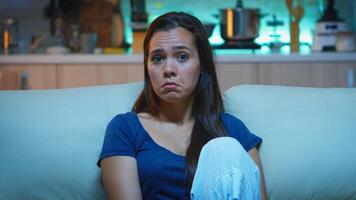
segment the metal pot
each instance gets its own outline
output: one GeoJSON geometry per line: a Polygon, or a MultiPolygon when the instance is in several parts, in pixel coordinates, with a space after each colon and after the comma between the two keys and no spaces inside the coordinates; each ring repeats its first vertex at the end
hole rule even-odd
{"type": "Polygon", "coordinates": [[[235,40],[251,40],[255,39],[258,35],[259,31],[259,25],[260,13],[259,9],[247,9],[242,7],[242,1],[238,1],[238,4],[236,8],[229,8],[220,10],[220,24],[221,34],[222,38],[226,41],[235,40]]]}

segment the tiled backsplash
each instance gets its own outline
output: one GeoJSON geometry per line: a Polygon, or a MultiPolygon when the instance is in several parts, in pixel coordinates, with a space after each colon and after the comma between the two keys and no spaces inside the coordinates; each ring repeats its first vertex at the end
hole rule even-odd
{"type": "MultiPolygon", "coordinates": [[[[29,40],[32,35],[38,35],[49,30],[49,20],[44,17],[43,10],[45,5],[49,4],[50,0],[2,0],[0,3],[0,17],[1,21],[7,14],[19,20],[19,31],[25,43],[29,40]]],[[[146,0],[146,9],[149,14],[149,20],[152,20],[156,17],[168,11],[185,11],[195,15],[204,22],[209,22],[218,23],[219,20],[213,15],[219,15],[219,9],[224,8],[234,7],[237,0],[180,0],[178,4],[176,0],[146,0]]],[[[278,27],[277,32],[282,35],[282,40],[289,41],[288,15],[288,11],[286,7],[285,0],[244,0],[244,6],[248,8],[259,8],[262,14],[269,14],[262,18],[260,22],[261,27],[260,34],[263,43],[263,37],[268,38],[274,29],[266,25],[267,21],[271,20],[273,15],[277,15],[277,19],[284,21],[284,26],[278,27]]],[[[304,6],[305,12],[300,24],[301,30],[301,41],[311,43],[311,34],[317,20],[321,14],[321,5],[323,0],[300,0],[304,6]]],[[[352,31],[356,31],[356,0],[336,0],[336,8],[339,12],[339,17],[345,20],[352,31]]],[[[130,21],[130,0],[121,0],[122,10],[124,16],[126,27],[129,27],[130,21]]],[[[131,38],[130,29],[127,29],[128,42],[131,43],[131,38]]],[[[47,43],[51,42],[48,39],[47,43]]]]}

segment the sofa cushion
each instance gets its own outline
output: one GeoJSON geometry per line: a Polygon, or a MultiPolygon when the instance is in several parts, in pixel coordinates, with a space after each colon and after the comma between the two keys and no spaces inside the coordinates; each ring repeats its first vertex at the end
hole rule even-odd
{"type": "Polygon", "coordinates": [[[104,199],[104,194],[100,179],[100,172],[96,164],[101,148],[107,123],[117,114],[129,111],[139,93],[142,88],[142,83],[131,83],[127,84],[67,89],[28,91],[0,91],[0,199],[104,199]]]}
{"type": "Polygon", "coordinates": [[[263,165],[269,199],[277,200],[306,199],[356,199],[356,93],[356,89],[340,88],[307,88],[295,87],[246,85],[230,88],[223,97],[226,110],[244,121],[251,131],[263,138],[263,142],[260,148],[260,154],[263,165]]]}

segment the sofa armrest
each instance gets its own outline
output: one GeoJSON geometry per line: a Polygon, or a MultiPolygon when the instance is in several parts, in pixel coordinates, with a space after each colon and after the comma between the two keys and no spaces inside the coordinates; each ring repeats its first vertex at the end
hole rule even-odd
{"type": "Polygon", "coordinates": [[[266,182],[266,187],[269,199],[277,200],[294,199],[356,199],[356,147],[355,143],[356,135],[356,88],[312,88],[277,86],[244,85],[234,87],[228,90],[223,97],[226,111],[237,116],[246,123],[248,128],[263,139],[260,149],[260,154],[264,169],[266,182]]]}
{"type": "Polygon", "coordinates": [[[101,148],[107,123],[117,114],[129,111],[142,88],[142,83],[131,83],[114,85],[65,89],[17,91],[0,91],[0,199],[49,199],[53,200],[60,199],[105,199],[104,193],[100,179],[99,169],[96,164],[101,148]]]}

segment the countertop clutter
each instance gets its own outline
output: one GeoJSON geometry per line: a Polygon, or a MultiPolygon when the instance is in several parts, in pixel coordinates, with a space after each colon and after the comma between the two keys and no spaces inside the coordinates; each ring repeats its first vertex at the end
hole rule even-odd
{"type": "MultiPolygon", "coordinates": [[[[129,1],[117,0],[99,1],[61,0],[46,2],[37,5],[37,11],[42,11],[45,16],[37,16],[31,11],[36,8],[31,6],[24,0],[20,0],[16,5],[9,3],[4,7],[15,6],[19,12],[10,14],[3,19],[0,15],[0,54],[47,54],[51,55],[76,54],[111,54],[142,53],[142,42],[149,23],[158,16],[169,10],[186,10],[186,4],[190,1],[184,0],[178,5],[171,3],[156,3],[144,0],[133,0],[129,1]],[[21,16],[16,13],[25,12],[21,16]],[[27,20],[24,16],[31,16],[27,20]],[[41,20],[34,21],[37,17],[41,20]],[[33,26],[37,23],[42,25],[33,26]],[[28,11],[24,9],[29,6],[28,11]]],[[[304,53],[305,48],[312,52],[356,52],[356,27],[350,18],[354,16],[356,5],[352,0],[335,0],[313,1],[309,3],[298,0],[285,0],[273,1],[266,5],[255,3],[259,0],[246,1],[238,0],[230,2],[216,3],[218,5],[207,5],[201,10],[195,10],[189,13],[198,17],[204,25],[209,36],[209,40],[215,49],[224,50],[228,49],[239,50],[257,50],[268,49],[272,53],[283,52],[304,53]]],[[[0,13],[5,9],[0,5],[0,13]]]]}

